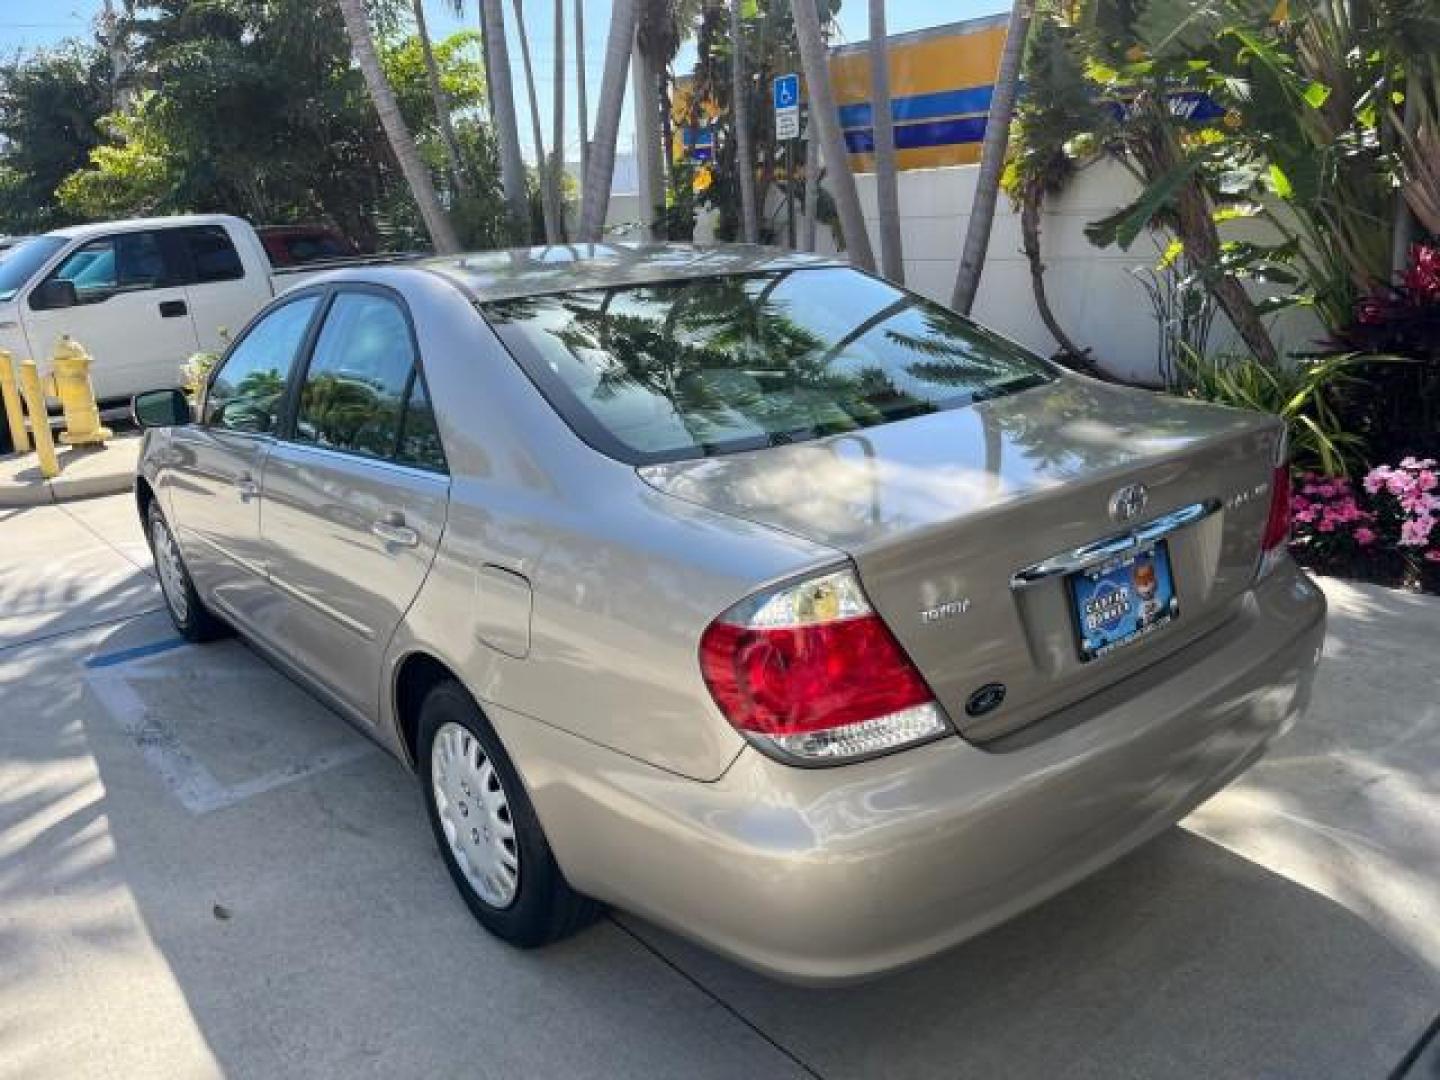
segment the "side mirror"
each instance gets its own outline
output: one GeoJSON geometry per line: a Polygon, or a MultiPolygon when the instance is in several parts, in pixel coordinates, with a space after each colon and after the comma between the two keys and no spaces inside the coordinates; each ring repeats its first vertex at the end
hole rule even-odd
{"type": "Polygon", "coordinates": [[[191,423],[193,418],[190,403],[182,391],[175,389],[158,389],[141,393],[133,396],[131,408],[132,416],[137,425],[143,428],[159,428],[181,426],[191,423]]]}
{"type": "Polygon", "coordinates": [[[37,310],[52,310],[74,307],[80,303],[73,280],[55,278],[44,282],[31,293],[30,302],[31,308],[37,310]]]}

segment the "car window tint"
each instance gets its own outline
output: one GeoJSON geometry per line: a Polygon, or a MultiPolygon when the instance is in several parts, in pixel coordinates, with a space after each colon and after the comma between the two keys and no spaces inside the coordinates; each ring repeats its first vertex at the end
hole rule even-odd
{"type": "Polygon", "coordinates": [[[519,363],[573,429],[598,449],[633,464],[708,456],[855,431],[1034,386],[1053,377],[1045,362],[937,304],[848,268],[809,268],[616,287],[485,303],[481,310],[519,363]]]}
{"type": "Polygon", "coordinates": [[[396,450],[401,412],[414,364],[414,353],[406,317],[394,301],[374,294],[350,292],[336,296],[319,335],[301,393],[294,434],[295,440],[372,457],[391,458],[396,450]]]}
{"type": "Polygon", "coordinates": [[[418,375],[413,380],[401,427],[401,435],[395,459],[400,463],[439,472],[447,471],[435,418],[424,382],[418,375]]]}
{"type": "Polygon", "coordinates": [[[81,302],[93,302],[119,291],[132,291],[159,287],[168,283],[168,274],[163,251],[154,232],[140,232],[124,234],[90,242],[72,252],[52,274],[52,278],[71,281],[81,302]]]}
{"type": "Polygon", "coordinates": [[[229,355],[211,383],[205,402],[204,422],[211,426],[229,430],[265,433],[274,429],[290,371],[320,297],[308,296],[288,303],[268,314],[250,330],[229,355]]]}
{"type": "Polygon", "coordinates": [[[217,225],[185,230],[185,240],[190,254],[195,282],[204,283],[239,279],[244,276],[244,269],[238,252],[225,229],[217,225]]]}

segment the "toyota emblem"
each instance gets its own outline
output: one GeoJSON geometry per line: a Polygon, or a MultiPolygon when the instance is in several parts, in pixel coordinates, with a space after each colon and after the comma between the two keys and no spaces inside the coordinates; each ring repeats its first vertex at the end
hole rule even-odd
{"type": "Polygon", "coordinates": [[[1131,523],[1143,513],[1148,501],[1148,492],[1146,486],[1137,483],[1120,488],[1111,497],[1109,504],[1109,512],[1112,519],[1118,523],[1131,523]]]}

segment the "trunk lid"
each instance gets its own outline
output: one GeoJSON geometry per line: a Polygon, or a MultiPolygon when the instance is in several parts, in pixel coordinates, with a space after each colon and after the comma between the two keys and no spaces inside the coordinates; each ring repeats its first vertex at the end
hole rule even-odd
{"type": "Polygon", "coordinates": [[[1254,578],[1269,501],[1273,457],[1282,427],[1273,418],[1065,376],[1051,384],[995,400],[806,443],[642,468],[641,477],[670,495],[806,537],[843,551],[853,559],[871,601],[912,657],[957,728],[977,742],[1001,736],[1081,700],[1198,638],[1234,614],[1254,578]],[[1083,661],[1065,556],[1178,511],[1182,522],[1164,538],[1179,611],[1173,621],[1106,655],[1083,661]],[[1149,499],[1132,521],[1117,523],[1109,507],[1119,488],[1143,483],[1149,499]],[[992,683],[1005,686],[1004,701],[978,716],[967,715],[966,702],[992,683]]]}

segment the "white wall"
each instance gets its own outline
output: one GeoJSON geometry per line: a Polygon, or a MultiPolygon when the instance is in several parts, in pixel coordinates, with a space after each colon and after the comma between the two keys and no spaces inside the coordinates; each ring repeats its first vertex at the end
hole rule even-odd
{"type": "MultiPolygon", "coordinates": [[[[1136,382],[1158,382],[1156,321],[1148,298],[1131,270],[1155,265],[1165,240],[1143,235],[1129,250],[1095,248],[1084,235],[1084,226],[1132,200],[1137,190],[1134,181],[1121,167],[1105,161],[1079,173],[1059,197],[1048,202],[1040,228],[1047,294],[1060,326],[1106,370],[1136,382]]],[[[907,286],[945,304],[951,297],[978,172],[977,165],[900,172],[899,197],[907,286]]],[[[1027,263],[1022,252],[1018,216],[1002,193],[974,314],[979,320],[1048,356],[1057,346],[1036,313],[1027,263]]],[[[1282,350],[1309,347],[1321,332],[1311,313],[1296,311],[1279,318],[1271,328],[1282,350]]],[[[878,261],[874,174],[859,174],[855,177],[878,261]]],[[[1237,339],[1223,315],[1218,315],[1211,336],[1211,351],[1237,348],[1237,339]]],[[[611,222],[634,221],[636,208],[616,201],[611,207],[611,222]]],[[[819,227],[819,250],[835,251],[828,228],[819,227]]],[[[697,228],[697,239],[705,239],[706,230],[697,228]]]]}

